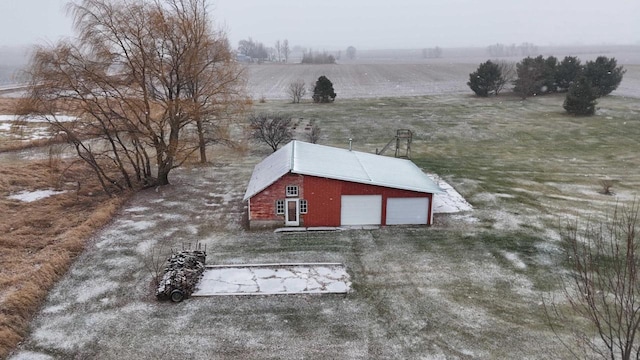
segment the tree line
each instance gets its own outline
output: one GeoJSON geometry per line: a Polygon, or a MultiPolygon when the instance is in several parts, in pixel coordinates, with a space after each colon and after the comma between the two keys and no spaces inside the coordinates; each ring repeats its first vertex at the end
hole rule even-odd
{"type": "Polygon", "coordinates": [[[616,59],[599,56],[595,61],[587,61],[583,66],[577,57],[567,55],[561,62],[554,56],[545,57],[541,56],[534,57],[526,57],[515,65],[515,73],[513,65],[502,61],[489,60],[480,64],[477,70],[469,75],[469,80],[467,84],[476,95],[484,97],[499,94],[508,83],[514,83],[513,92],[524,99],[528,97],[561,92],[568,92],[563,106],[568,113],[579,115],[592,115],[595,111],[596,99],[609,94],[617,88],[622,80],[625,71],[622,66],[618,66],[616,59]]]}
{"type": "Polygon", "coordinates": [[[507,45],[499,43],[494,44],[487,47],[487,53],[492,57],[500,57],[523,56],[530,56],[538,52],[538,47],[532,43],[524,42],[519,45],[513,44],[507,45]]]}
{"type": "Polygon", "coordinates": [[[274,47],[267,47],[261,42],[255,41],[250,37],[247,39],[240,40],[238,44],[238,53],[245,56],[251,60],[249,61],[255,61],[260,62],[267,61],[288,62],[291,52],[288,40],[284,39],[283,41],[277,40],[274,45],[274,47]]]}
{"type": "MultiPolygon", "coordinates": [[[[335,64],[341,57],[343,51],[338,51],[332,54],[326,51],[316,51],[298,46],[291,48],[287,39],[276,41],[273,47],[266,46],[263,42],[256,41],[250,37],[239,41],[237,50],[238,54],[244,56],[244,61],[261,63],[264,62],[288,62],[293,52],[298,54],[302,53],[302,58],[300,62],[303,64],[335,64]]],[[[353,61],[356,57],[356,49],[353,45],[346,48],[346,58],[353,61]]],[[[436,48],[437,56],[432,57],[440,57],[442,52],[441,48],[436,48]]]]}

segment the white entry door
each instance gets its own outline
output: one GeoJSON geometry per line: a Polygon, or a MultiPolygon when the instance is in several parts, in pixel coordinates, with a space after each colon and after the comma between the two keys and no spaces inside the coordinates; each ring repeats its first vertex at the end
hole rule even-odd
{"type": "Polygon", "coordinates": [[[425,198],[387,198],[386,219],[386,224],[389,225],[412,224],[427,224],[429,204],[429,199],[425,197],[425,198]]]}
{"type": "Polygon", "coordinates": [[[382,195],[343,195],[341,198],[341,225],[381,225],[382,203],[382,195]]]}
{"type": "Polygon", "coordinates": [[[286,199],[285,208],[285,226],[300,226],[299,215],[299,199],[286,199]]]}

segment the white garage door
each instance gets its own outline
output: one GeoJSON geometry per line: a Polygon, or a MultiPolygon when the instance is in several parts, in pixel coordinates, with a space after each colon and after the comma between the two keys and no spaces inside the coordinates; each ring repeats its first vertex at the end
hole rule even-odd
{"type": "Polygon", "coordinates": [[[381,225],[382,203],[382,195],[343,195],[341,198],[341,225],[381,225]]]}
{"type": "Polygon", "coordinates": [[[387,198],[386,219],[386,225],[412,224],[427,224],[429,203],[429,198],[387,198]]]}

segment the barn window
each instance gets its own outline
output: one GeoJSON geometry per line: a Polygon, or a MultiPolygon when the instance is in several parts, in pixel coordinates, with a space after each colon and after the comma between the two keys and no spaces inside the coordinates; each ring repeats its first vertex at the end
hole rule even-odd
{"type": "Polygon", "coordinates": [[[285,212],[285,201],[281,199],[277,200],[276,200],[275,206],[277,216],[278,215],[283,215],[285,212]]]}
{"type": "Polygon", "coordinates": [[[289,197],[295,197],[299,195],[298,186],[292,185],[288,185],[290,186],[286,186],[286,196],[289,197]]]}
{"type": "Polygon", "coordinates": [[[299,205],[300,213],[302,214],[306,214],[308,209],[308,207],[307,200],[301,200],[299,201],[299,205]]]}

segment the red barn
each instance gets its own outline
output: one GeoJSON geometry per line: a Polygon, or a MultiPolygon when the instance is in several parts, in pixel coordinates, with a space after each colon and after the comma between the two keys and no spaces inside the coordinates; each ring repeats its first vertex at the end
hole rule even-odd
{"type": "Polygon", "coordinates": [[[366,225],[431,224],[433,216],[432,210],[433,196],[442,190],[410,160],[389,157],[302,142],[294,140],[266,158],[255,167],[244,197],[248,204],[250,227],[304,226],[309,227],[366,225]]]}

